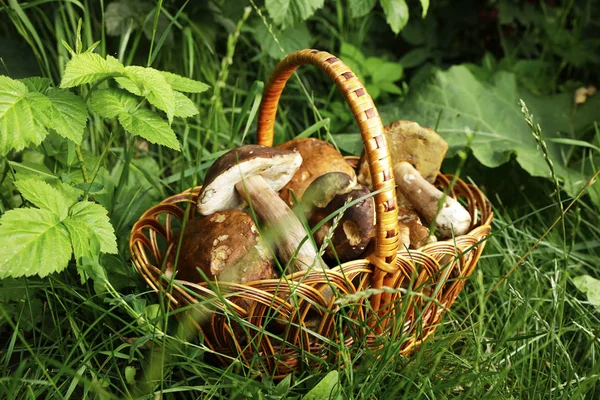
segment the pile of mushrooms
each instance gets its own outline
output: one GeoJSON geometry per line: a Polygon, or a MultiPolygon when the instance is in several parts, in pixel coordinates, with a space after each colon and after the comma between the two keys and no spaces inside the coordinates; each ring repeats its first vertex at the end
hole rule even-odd
{"type": "MultiPolygon", "coordinates": [[[[257,145],[245,145],[227,152],[210,167],[196,205],[198,212],[204,217],[191,220],[184,231],[177,266],[172,258],[167,264],[167,270],[178,278],[196,282],[208,279],[242,283],[315,268],[322,269],[366,255],[375,232],[375,209],[367,160],[362,154],[357,174],[334,146],[318,139],[302,138],[289,141],[273,148],[257,145]],[[276,272],[275,255],[283,269],[276,272]]],[[[432,241],[466,233],[472,224],[470,214],[455,200],[446,196],[433,185],[448,147],[446,142],[435,132],[410,121],[399,121],[384,128],[396,178],[401,241],[406,248],[418,248],[432,241]],[[436,227],[431,233],[427,226],[436,227]]],[[[322,293],[329,302],[332,292],[325,288],[322,293]]]]}

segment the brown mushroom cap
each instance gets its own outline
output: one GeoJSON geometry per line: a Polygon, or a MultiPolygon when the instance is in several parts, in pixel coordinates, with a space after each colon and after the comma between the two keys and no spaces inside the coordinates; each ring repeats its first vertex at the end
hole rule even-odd
{"type": "MultiPolygon", "coordinates": [[[[252,218],[247,214],[238,210],[227,210],[201,218],[197,218],[189,221],[184,231],[177,267],[176,278],[197,283],[205,280],[197,269],[201,269],[210,280],[215,280],[242,283],[274,277],[272,254],[261,237],[252,218]]],[[[167,269],[173,270],[176,245],[167,263],[167,269]]]]}
{"type": "MultiPolygon", "coordinates": [[[[357,259],[365,250],[370,241],[374,237],[376,220],[374,198],[368,197],[356,204],[345,209],[341,218],[332,236],[331,241],[333,246],[327,247],[324,255],[330,260],[336,260],[336,254],[341,262],[357,259]]],[[[332,172],[315,179],[305,192],[302,203],[304,211],[308,213],[309,225],[313,227],[328,216],[341,209],[349,202],[369,195],[370,191],[366,187],[356,184],[356,180],[341,172],[332,172]]],[[[315,232],[314,237],[317,245],[321,246],[333,226],[333,218],[325,223],[315,232]]]]}
{"type": "Polygon", "coordinates": [[[207,171],[205,182],[198,199],[197,206],[199,212],[203,215],[208,215],[221,210],[236,208],[241,206],[243,201],[236,190],[235,185],[245,179],[258,175],[262,176],[268,186],[276,192],[288,183],[303,161],[300,153],[258,145],[245,145],[232,150],[220,157],[207,171]]]}
{"type": "Polygon", "coordinates": [[[288,184],[284,186],[280,192],[280,196],[288,205],[293,206],[294,202],[291,194],[290,189],[294,192],[295,196],[300,200],[308,186],[317,178],[329,172],[342,172],[348,175],[354,179],[356,175],[353,169],[336,149],[332,144],[315,138],[298,138],[276,146],[279,149],[291,151],[296,151],[301,154],[303,162],[288,184]]]}

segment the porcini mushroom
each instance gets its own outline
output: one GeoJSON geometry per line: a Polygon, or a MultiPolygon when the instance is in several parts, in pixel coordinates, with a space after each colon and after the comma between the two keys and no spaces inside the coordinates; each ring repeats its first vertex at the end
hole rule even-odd
{"type": "MultiPolygon", "coordinates": [[[[383,127],[390,152],[393,167],[401,162],[406,161],[413,165],[426,181],[433,183],[438,174],[448,148],[447,142],[433,130],[425,127],[421,127],[417,122],[401,120],[383,127]]],[[[397,195],[400,230],[408,232],[408,234],[399,236],[405,247],[418,248],[435,238],[421,222],[418,214],[413,204],[405,198],[402,192],[398,190],[397,195]]],[[[357,176],[358,181],[371,189],[371,179],[366,156],[363,152],[359,165],[357,176]]]]}
{"type": "MultiPolygon", "coordinates": [[[[314,237],[318,246],[322,245],[326,237],[331,236],[331,246],[326,249],[325,256],[331,260],[338,259],[343,262],[358,258],[363,252],[375,233],[375,205],[372,197],[368,197],[345,209],[334,231],[330,232],[333,226],[333,219],[328,220],[315,232],[314,237]]],[[[302,200],[302,205],[311,227],[315,226],[325,218],[340,209],[346,204],[366,196],[371,192],[365,187],[357,183],[355,179],[342,172],[330,172],[314,180],[304,193],[302,200]]]]}
{"type": "Polygon", "coordinates": [[[356,175],[354,170],[332,144],[325,141],[313,138],[297,138],[276,146],[279,149],[295,151],[301,154],[303,162],[288,184],[284,186],[280,192],[280,196],[289,206],[295,206],[291,190],[297,198],[301,199],[305,191],[314,180],[323,175],[330,172],[342,172],[354,179],[356,175]]]}
{"type": "Polygon", "coordinates": [[[411,203],[416,209],[429,223],[435,220],[436,230],[444,237],[452,237],[452,235],[462,235],[468,232],[471,224],[471,216],[467,210],[456,200],[446,195],[430,183],[424,179],[418,171],[409,163],[404,161],[395,165],[394,170],[394,174],[398,189],[411,203]],[[443,203],[440,209],[439,204],[443,197],[444,199],[443,203]]]}
{"type": "Polygon", "coordinates": [[[199,195],[197,206],[198,211],[204,215],[240,206],[245,202],[249,203],[254,211],[270,230],[275,230],[278,235],[275,244],[279,258],[285,264],[295,256],[294,271],[305,270],[314,265],[318,268],[326,268],[325,264],[317,254],[311,240],[307,240],[299,247],[307,234],[302,224],[293,212],[278,195],[277,191],[287,184],[302,162],[302,156],[296,152],[257,145],[245,145],[230,151],[219,158],[207,171],[205,183],[199,195]]]}
{"type": "MultiPolygon", "coordinates": [[[[270,250],[260,235],[254,222],[249,215],[239,210],[226,210],[201,218],[196,218],[189,221],[184,230],[177,264],[175,268],[175,251],[172,251],[167,262],[167,271],[176,273],[176,278],[196,283],[203,281],[203,275],[197,270],[200,269],[209,280],[219,280],[231,282],[244,283],[257,280],[268,279],[274,277],[273,262],[270,250]]],[[[174,244],[180,239],[177,234],[174,244]]]]}

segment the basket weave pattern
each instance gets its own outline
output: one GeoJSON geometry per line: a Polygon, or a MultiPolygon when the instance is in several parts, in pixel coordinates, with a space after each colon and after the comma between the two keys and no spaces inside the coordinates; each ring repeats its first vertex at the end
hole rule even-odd
{"type": "MultiPolygon", "coordinates": [[[[173,279],[165,274],[164,265],[178,238],[178,229],[184,221],[197,217],[195,206],[200,187],[172,196],[146,212],[133,227],[130,239],[130,248],[134,263],[150,287],[169,300],[171,308],[202,309],[202,318],[196,316],[192,323],[204,334],[205,344],[215,352],[222,363],[229,364],[235,357],[256,371],[282,376],[307,365],[315,365],[324,359],[337,357],[335,343],[372,347],[380,346],[379,337],[394,335],[402,339],[401,353],[406,354],[435,330],[443,312],[451,306],[462,289],[466,278],[472,273],[483,250],[493,216],[490,205],[478,188],[457,179],[448,194],[463,201],[472,216],[472,226],[467,234],[427,245],[417,250],[399,251],[398,232],[398,214],[391,160],[379,114],[361,82],[347,66],[331,54],[316,50],[302,50],[291,55],[279,63],[266,86],[259,117],[258,144],[273,145],[273,130],[279,99],[287,80],[300,64],[311,64],[323,69],[341,90],[352,111],[361,132],[374,186],[377,221],[376,235],[373,248],[364,259],[350,261],[328,271],[314,270],[295,273],[279,279],[257,281],[244,284],[221,282],[194,283],[173,279]],[[321,292],[330,285],[337,294],[328,302],[321,292]]],[[[445,191],[454,178],[448,175],[439,175],[436,184],[445,191]]],[[[357,157],[347,157],[348,162],[356,167],[357,157]]]]}

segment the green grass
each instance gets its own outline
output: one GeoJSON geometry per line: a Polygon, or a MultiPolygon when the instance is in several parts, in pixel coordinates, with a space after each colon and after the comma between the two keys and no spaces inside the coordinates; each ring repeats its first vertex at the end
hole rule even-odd
{"type": "MultiPolygon", "coordinates": [[[[131,263],[127,245],[130,228],[143,211],[167,196],[201,183],[208,166],[227,148],[254,141],[257,107],[262,95],[262,83],[275,65],[250,38],[251,23],[240,12],[231,31],[212,42],[209,23],[200,19],[185,1],[168,8],[158,1],[150,25],[154,43],[146,39],[142,30],[131,30],[117,37],[107,37],[102,27],[101,1],[21,2],[0,0],[0,34],[14,38],[25,37],[40,65],[40,72],[58,82],[69,53],[59,43],[63,39],[73,47],[78,18],[83,20],[82,42],[84,48],[101,39],[100,52],[118,54],[126,64],[147,65],[202,80],[215,88],[211,93],[193,96],[201,115],[175,125],[184,150],[177,154],[148,144],[101,120],[90,120],[82,152],[90,173],[102,182],[112,181],[113,186],[96,196],[106,196],[119,242],[120,255],[102,258],[112,286],[100,295],[91,280],[82,283],[73,265],[65,272],[47,277],[0,281],[0,398],[28,399],[49,398],[63,399],[186,398],[270,399],[301,398],[330,371],[339,370],[339,399],[549,398],[568,399],[600,397],[599,314],[570,280],[585,273],[598,277],[600,254],[600,208],[584,196],[576,200],[558,224],[553,225],[573,199],[557,196],[553,182],[530,178],[513,162],[495,170],[484,169],[469,156],[462,177],[483,184],[496,212],[492,232],[477,268],[433,336],[410,357],[397,356],[399,341],[390,341],[377,353],[348,353],[336,362],[322,362],[320,370],[306,370],[281,383],[268,376],[257,378],[238,364],[222,367],[210,362],[211,351],[163,308],[131,263]],[[159,16],[166,21],[167,31],[158,31],[159,16]],[[170,42],[168,30],[179,39],[170,42]]],[[[281,103],[276,130],[276,143],[302,133],[329,138],[329,122],[321,122],[321,114],[340,98],[325,77],[313,69],[303,68],[290,82],[281,103]]],[[[364,35],[364,27],[356,27],[339,13],[321,14],[322,25],[336,31],[331,37],[322,35],[316,43],[333,50],[337,39],[364,35]]],[[[7,161],[0,171],[5,174],[2,204],[20,203],[4,193],[17,194],[7,181],[12,172],[7,161]]],[[[59,171],[62,165],[45,153],[53,166],[52,173],[59,171]]],[[[457,160],[448,160],[446,172],[452,171],[457,160]]]]}

